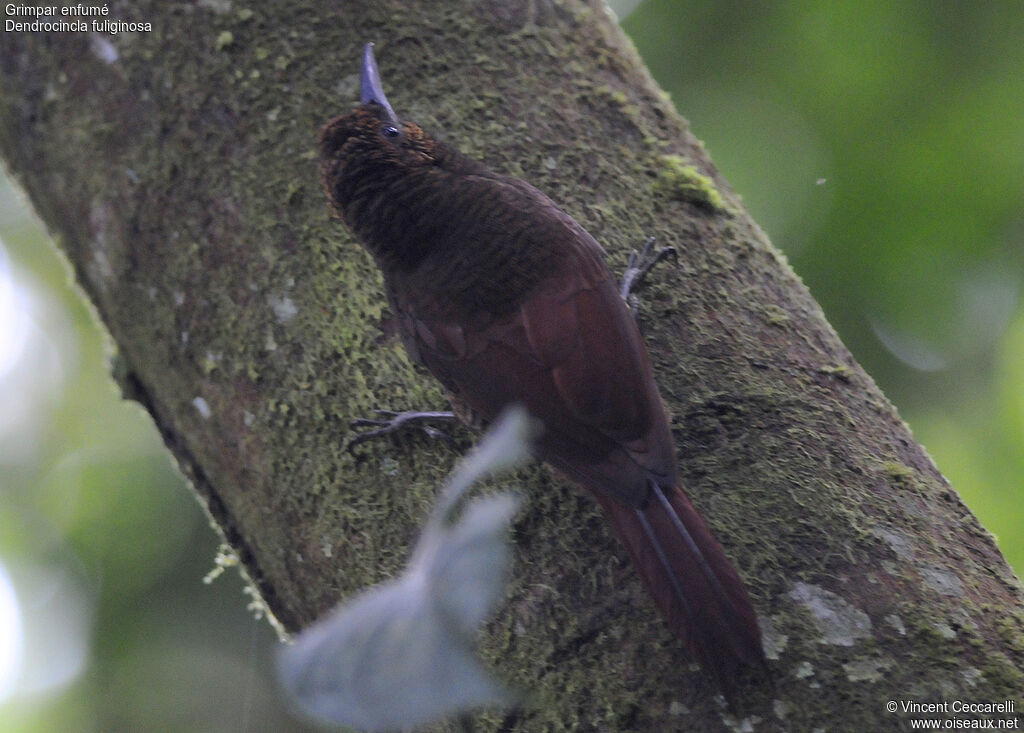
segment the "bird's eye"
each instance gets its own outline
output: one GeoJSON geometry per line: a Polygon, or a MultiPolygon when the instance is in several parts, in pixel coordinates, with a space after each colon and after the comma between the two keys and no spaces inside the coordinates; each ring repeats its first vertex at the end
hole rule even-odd
{"type": "Polygon", "coordinates": [[[387,125],[382,128],[382,133],[385,137],[394,138],[399,136],[400,132],[397,127],[391,125],[387,125]]]}

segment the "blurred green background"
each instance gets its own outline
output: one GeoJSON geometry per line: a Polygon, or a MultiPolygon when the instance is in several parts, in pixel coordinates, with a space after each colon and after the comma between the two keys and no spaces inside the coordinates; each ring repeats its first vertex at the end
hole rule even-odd
{"type": "MultiPolygon", "coordinates": [[[[774,243],[784,250],[858,360],[870,371],[1017,569],[1024,568],[1024,310],[1020,298],[1024,253],[1024,6],[1016,2],[745,2],[656,0],[613,4],[642,55],[774,243]]],[[[301,731],[282,709],[269,675],[273,634],[247,610],[242,584],[233,570],[206,585],[219,542],[166,456],[153,426],[135,405],[121,402],[107,375],[103,341],[61,261],[19,194],[0,182],[0,717],[4,731],[301,731]]]]}

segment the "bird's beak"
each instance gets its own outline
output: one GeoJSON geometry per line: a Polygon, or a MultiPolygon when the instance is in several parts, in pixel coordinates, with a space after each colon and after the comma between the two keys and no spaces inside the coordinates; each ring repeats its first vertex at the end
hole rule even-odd
{"type": "Polygon", "coordinates": [[[373,102],[378,104],[384,108],[391,123],[398,125],[399,121],[385,95],[382,86],[377,65],[373,51],[373,43],[367,43],[364,48],[361,76],[361,105],[373,102]]]}

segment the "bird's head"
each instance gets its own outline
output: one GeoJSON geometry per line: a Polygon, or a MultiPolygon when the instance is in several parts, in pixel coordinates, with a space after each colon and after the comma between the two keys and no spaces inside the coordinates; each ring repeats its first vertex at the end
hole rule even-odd
{"type": "Polygon", "coordinates": [[[468,174],[490,175],[484,167],[434,139],[414,123],[400,120],[385,96],[371,44],[366,44],[363,54],[360,104],[354,109],[329,121],[321,131],[320,144],[324,188],[332,208],[366,246],[379,257],[412,262],[423,253],[424,233],[449,228],[450,220],[466,205],[456,192],[458,179],[468,174]]]}
{"type": "Polygon", "coordinates": [[[368,43],[364,48],[361,81],[360,105],[350,112],[332,119],[322,130],[320,140],[321,155],[326,166],[364,161],[379,165],[396,164],[404,166],[420,166],[437,164],[437,158],[434,153],[436,145],[415,123],[401,121],[395,113],[384,93],[373,51],[373,43],[368,43]]]}

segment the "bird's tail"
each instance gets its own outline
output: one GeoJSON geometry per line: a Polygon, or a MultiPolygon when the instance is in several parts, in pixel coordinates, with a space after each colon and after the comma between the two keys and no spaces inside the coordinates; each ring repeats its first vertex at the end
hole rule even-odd
{"type": "Polygon", "coordinates": [[[766,666],[756,614],[743,583],[720,545],[681,488],[664,490],[652,482],[651,497],[644,508],[630,507],[608,496],[597,497],[627,548],[640,575],[670,627],[702,666],[716,677],[722,690],[731,702],[737,677],[742,668],[766,666]]]}

